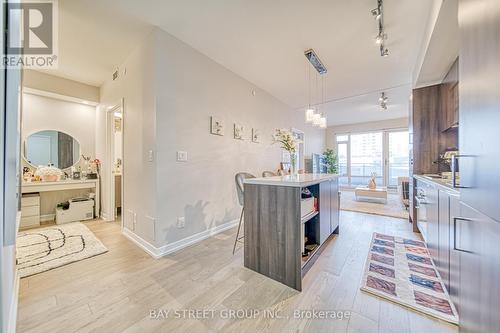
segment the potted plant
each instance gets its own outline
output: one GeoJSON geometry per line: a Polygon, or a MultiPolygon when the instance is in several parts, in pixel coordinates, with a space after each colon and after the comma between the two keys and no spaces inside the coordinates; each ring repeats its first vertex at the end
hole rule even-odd
{"type": "Polygon", "coordinates": [[[326,166],[327,172],[328,173],[337,174],[338,172],[338,157],[336,153],[335,153],[333,149],[327,149],[324,153],[324,162],[326,166]]]}

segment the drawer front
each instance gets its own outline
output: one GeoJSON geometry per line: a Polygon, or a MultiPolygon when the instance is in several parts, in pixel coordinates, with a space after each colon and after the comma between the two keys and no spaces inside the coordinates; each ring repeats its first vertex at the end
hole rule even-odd
{"type": "Polygon", "coordinates": [[[40,197],[38,196],[23,196],[21,199],[21,205],[22,207],[29,206],[39,206],[40,204],[40,197]]]}
{"type": "Polygon", "coordinates": [[[32,216],[30,217],[22,217],[20,223],[20,228],[24,228],[35,227],[40,225],[40,217],[38,216],[32,216]]]}
{"type": "Polygon", "coordinates": [[[21,216],[24,217],[39,216],[40,214],[40,206],[36,205],[38,206],[22,206],[21,209],[21,216]]]}

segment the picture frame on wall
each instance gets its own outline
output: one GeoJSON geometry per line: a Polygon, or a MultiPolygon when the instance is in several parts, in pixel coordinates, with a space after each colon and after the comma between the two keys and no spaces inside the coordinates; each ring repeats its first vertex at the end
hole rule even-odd
{"type": "Polygon", "coordinates": [[[214,135],[223,136],[224,134],[224,122],[220,119],[218,117],[212,116],[210,118],[210,133],[214,135]]]}
{"type": "Polygon", "coordinates": [[[234,139],[240,140],[244,140],[244,126],[236,123],[234,123],[234,139]]]}
{"type": "Polygon", "coordinates": [[[260,131],[258,129],[254,128],[252,128],[252,140],[250,140],[254,143],[259,143],[260,141],[260,131]]]}

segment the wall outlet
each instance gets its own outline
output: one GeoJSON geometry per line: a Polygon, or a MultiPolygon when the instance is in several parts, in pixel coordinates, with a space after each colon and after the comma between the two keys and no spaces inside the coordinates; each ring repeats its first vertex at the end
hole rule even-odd
{"type": "Polygon", "coordinates": [[[177,228],[184,228],[185,226],[185,217],[178,217],[177,220],[177,228]]]}
{"type": "Polygon", "coordinates": [[[153,150],[149,150],[148,153],[148,160],[149,162],[153,162],[154,160],[154,154],[153,150]]]}
{"type": "Polygon", "coordinates": [[[182,162],[184,162],[188,161],[188,153],[185,151],[177,151],[177,161],[182,162]]]}

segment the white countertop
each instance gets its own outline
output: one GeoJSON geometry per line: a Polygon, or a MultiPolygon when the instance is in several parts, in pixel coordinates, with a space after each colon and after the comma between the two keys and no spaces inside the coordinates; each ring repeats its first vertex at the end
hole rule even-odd
{"type": "Polygon", "coordinates": [[[71,180],[65,180],[50,182],[39,181],[25,182],[23,180],[22,184],[23,188],[25,186],[29,187],[30,186],[38,186],[42,185],[51,186],[58,185],[77,184],[88,183],[92,182],[96,182],[99,180],[97,179],[85,179],[75,180],[69,179],[71,180]]]}
{"type": "Polygon", "coordinates": [[[283,176],[268,177],[258,178],[249,178],[245,179],[244,184],[268,185],[281,186],[300,187],[304,187],[320,183],[328,180],[335,179],[339,176],[335,174],[300,174],[296,176],[289,176],[291,175],[283,176]]]}

